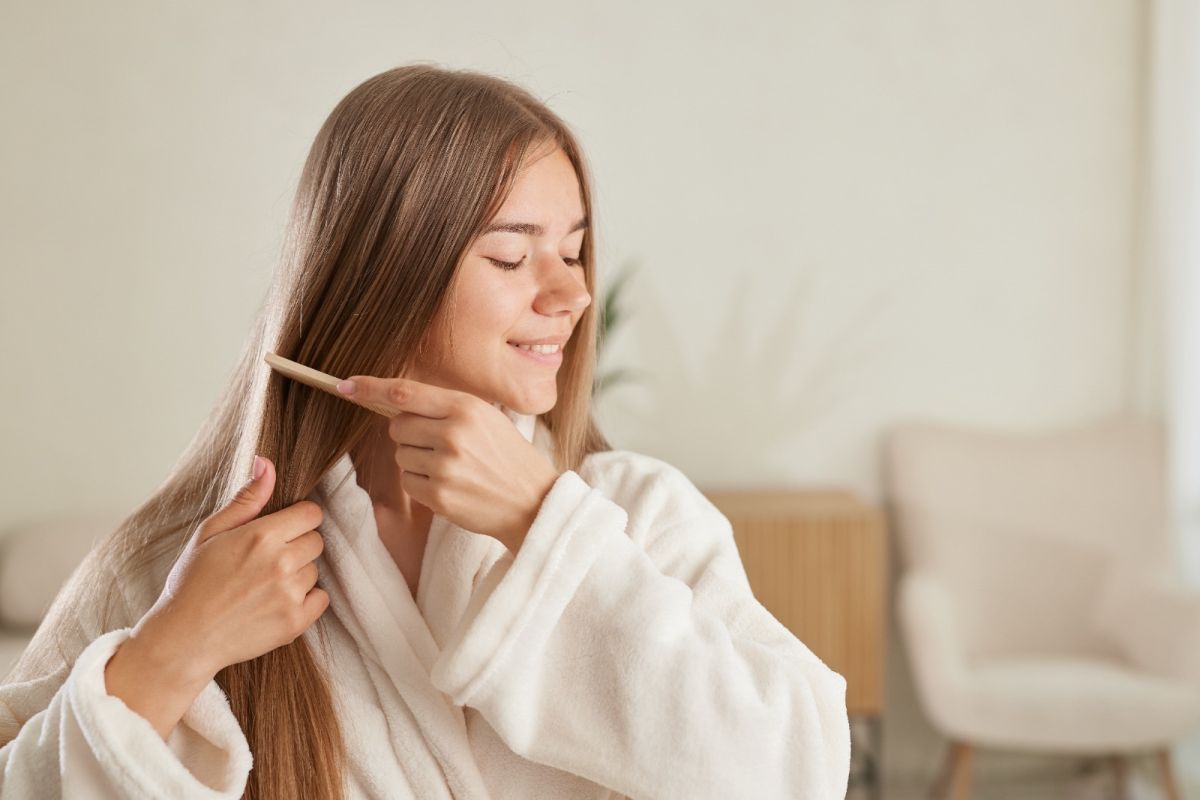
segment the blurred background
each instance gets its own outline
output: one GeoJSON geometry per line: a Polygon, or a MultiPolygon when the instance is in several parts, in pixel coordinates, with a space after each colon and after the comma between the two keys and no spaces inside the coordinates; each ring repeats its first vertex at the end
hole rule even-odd
{"type": "Polygon", "coordinates": [[[598,418],[615,447],[649,453],[678,466],[730,516],[758,598],[849,680],[856,739],[851,797],[1106,797],[1200,797],[1200,250],[1197,246],[1200,10],[1189,0],[915,0],[765,3],[404,3],[39,3],[5,0],[0,7],[0,212],[0,343],[3,459],[0,476],[0,617],[10,662],[88,543],[149,496],[195,433],[232,369],[277,259],[287,210],[310,142],[337,101],[367,76],[412,60],[491,71],[528,87],[574,126],[594,172],[599,271],[617,309],[602,349],[598,418]]]}

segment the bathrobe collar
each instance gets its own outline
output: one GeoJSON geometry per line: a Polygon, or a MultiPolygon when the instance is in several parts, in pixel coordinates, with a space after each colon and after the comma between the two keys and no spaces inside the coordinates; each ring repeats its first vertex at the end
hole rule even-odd
{"type": "MultiPolygon", "coordinates": [[[[453,796],[486,797],[486,788],[474,760],[460,757],[470,750],[463,709],[433,685],[429,674],[442,648],[462,618],[474,589],[497,562],[511,563],[513,556],[497,539],[465,530],[435,512],[422,559],[417,596],[413,598],[406,580],[379,537],[370,495],[358,485],[353,464],[347,452],[323,475],[309,498],[322,507],[325,515],[319,528],[326,547],[316,561],[321,585],[331,597],[329,610],[353,639],[370,674],[380,708],[395,710],[406,707],[423,734],[423,743],[414,743],[409,735],[400,733],[391,745],[401,769],[408,774],[444,774],[453,796]]],[[[553,437],[538,416],[518,413],[495,403],[526,439],[550,456],[553,437]]],[[[397,722],[391,729],[402,732],[408,723],[397,722]]],[[[442,793],[429,785],[430,796],[442,793]]]]}
{"type": "MultiPolygon", "coordinates": [[[[404,616],[405,630],[418,633],[413,645],[427,671],[436,658],[440,645],[460,618],[470,595],[459,592],[464,571],[469,572],[471,589],[486,569],[509,550],[492,537],[465,530],[439,514],[433,515],[419,575],[417,597],[413,598],[405,579],[379,537],[370,496],[357,482],[357,477],[350,455],[346,452],[322,477],[310,498],[322,506],[332,532],[344,541],[345,547],[335,549],[330,567],[337,568],[343,555],[352,555],[365,566],[372,585],[391,608],[404,616]]],[[[520,413],[494,402],[524,437],[549,457],[552,453],[552,435],[539,416],[520,413]]]]}

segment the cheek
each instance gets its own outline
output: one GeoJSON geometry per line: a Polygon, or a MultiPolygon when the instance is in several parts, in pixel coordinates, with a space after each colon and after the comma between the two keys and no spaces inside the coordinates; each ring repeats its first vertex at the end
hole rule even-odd
{"type": "Polygon", "coordinates": [[[452,313],[453,337],[456,368],[464,374],[494,367],[500,354],[500,348],[510,348],[507,339],[529,332],[528,308],[532,301],[522,287],[520,276],[507,273],[490,264],[480,264],[478,260],[471,259],[465,264],[454,289],[453,303],[446,306],[447,314],[452,313]]]}
{"type": "Polygon", "coordinates": [[[519,326],[521,321],[524,299],[512,286],[506,286],[499,282],[481,282],[478,292],[473,292],[459,298],[456,317],[456,329],[463,332],[462,338],[476,343],[497,342],[504,344],[508,337],[521,333],[519,326]]]}

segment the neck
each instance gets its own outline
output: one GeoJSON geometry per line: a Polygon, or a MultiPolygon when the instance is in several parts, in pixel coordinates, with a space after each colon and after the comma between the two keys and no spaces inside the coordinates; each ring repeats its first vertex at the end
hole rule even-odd
{"type": "Polygon", "coordinates": [[[349,452],[355,470],[357,483],[369,496],[375,509],[401,518],[415,521],[429,515],[429,509],[413,500],[402,488],[400,470],[394,459],[395,446],[386,433],[386,419],[382,424],[367,434],[359,444],[349,452]]]}

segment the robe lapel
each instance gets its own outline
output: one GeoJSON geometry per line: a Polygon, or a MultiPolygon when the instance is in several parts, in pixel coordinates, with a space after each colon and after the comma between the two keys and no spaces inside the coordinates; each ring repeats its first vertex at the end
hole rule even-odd
{"type": "MultiPolygon", "coordinates": [[[[487,798],[487,790],[471,752],[463,714],[429,679],[428,659],[436,657],[436,644],[414,604],[401,572],[379,539],[369,496],[355,481],[352,464],[347,454],[324,476],[311,498],[325,509],[325,518],[320,528],[326,547],[317,562],[320,584],[329,594],[331,611],[353,639],[372,684],[352,688],[368,694],[368,702],[376,704],[385,717],[391,754],[420,796],[442,797],[446,785],[454,797],[487,798]]],[[[377,743],[381,752],[388,749],[384,742],[377,743]]]]}
{"type": "MultiPolygon", "coordinates": [[[[367,666],[380,706],[389,720],[392,749],[405,772],[428,771],[431,765],[416,763],[422,756],[435,759],[456,797],[487,797],[487,791],[470,750],[463,710],[432,684],[429,675],[443,643],[458,625],[478,582],[501,557],[510,557],[506,548],[493,538],[465,530],[435,513],[422,560],[417,599],[413,598],[403,575],[380,540],[369,495],[360,487],[348,452],[323,476],[309,498],[323,507],[326,516],[320,528],[326,546],[317,563],[321,585],[330,594],[330,608],[355,642],[367,666]],[[420,727],[425,747],[412,741],[411,724],[420,727]]],[[[498,405],[525,437],[549,454],[550,433],[536,416],[520,414],[498,405]]]]}
{"type": "MultiPolygon", "coordinates": [[[[417,605],[435,642],[438,652],[459,624],[477,586],[498,561],[509,554],[507,548],[491,537],[470,532],[439,515],[435,515],[429,532],[417,593],[417,605]]],[[[544,423],[537,416],[520,414],[498,404],[494,404],[507,415],[524,438],[549,455],[550,434],[544,423]]],[[[432,670],[432,661],[425,666],[432,670]]]]}

